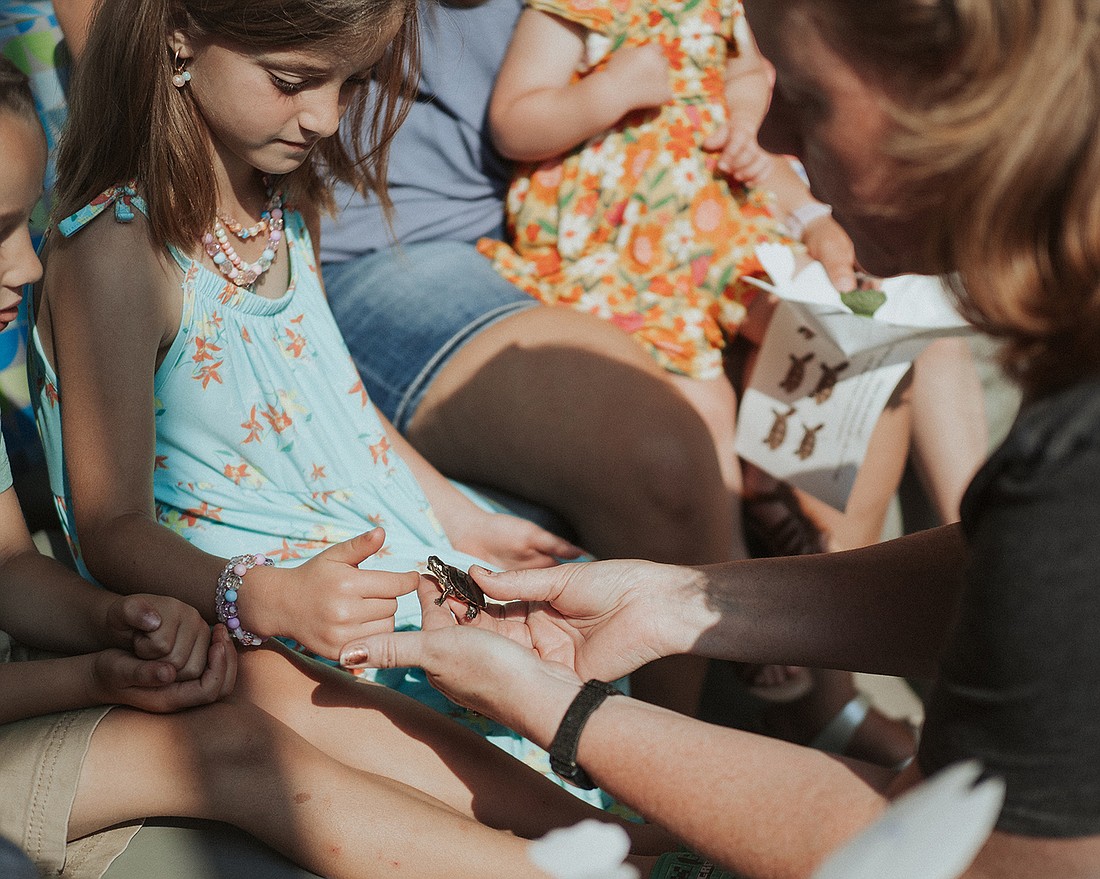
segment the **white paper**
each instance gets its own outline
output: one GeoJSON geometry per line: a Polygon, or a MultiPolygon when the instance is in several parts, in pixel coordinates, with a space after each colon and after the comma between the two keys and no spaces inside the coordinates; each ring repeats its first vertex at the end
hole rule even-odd
{"type": "Polygon", "coordinates": [[[970,866],[992,831],[1002,808],[1005,788],[1002,780],[993,778],[978,782],[982,767],[971,761],[951,766],[899,797],[875,823],[832,855],[813,875],[812,879],[956,879],[970,866]]]}
{"type": "Polygon", "coordinates": [[[572,827],[554,830],[529,845],[528,856],[535,866],[557,879],[638,879],[638,871],[631,865],[624,863],[630,847],[629,837],[621,827],[591,819],[587,819],[572,827]]]}
{"type": "Polygon", "coordinates": [[[881,286],[887,301],[870,317],[854,314],[842,301],[820,263],[813,262],[796,274],[794,253],[784,245],[766,244],[757,248],[757,255],[774,283],[759,285],[782,299],[768,328],[738,412],[737,454],[775,476],[843,511],[879,415],[915,357],[935,338],[968,333],[971,329],[951,305],[940,279],[913,275],[885,279],[881,286]]]}

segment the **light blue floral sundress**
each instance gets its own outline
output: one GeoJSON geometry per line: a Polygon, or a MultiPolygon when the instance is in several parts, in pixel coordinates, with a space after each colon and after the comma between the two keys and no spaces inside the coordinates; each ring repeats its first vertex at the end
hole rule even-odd
{"type": "MultiPolygon", "coordinates": [[[[261,551],[281,565],[295,566],[332,544],[380,525],[386,529],[386,545],[362,567],[390,571],[422,570],[430,553],[462,567],[479,561],[452,548],[412,472],[392,448],[324,299],[311,241],[300,214],[288,208],[284,219],[291,278],[287,294],[273,301],[242,289],[173,248],[169,248],[182,273],[182,319],[180,329],[155,377],[156,454],[153,481],[157,520],[205,551],[223,557],[261,551]]],[[[89,576],[83,564],[63,458],[60,422],[63,388],[32,329],[31,371],[39,427],[49,462],[53,494],[81,572],[89,576]]],[[[518,758],[554,778],[543,750],[507,729],[455,706],[430,686],[420,669],[397,669],[374,673],[375,679],[463,722],[518,758]]],[[[67,237],[110,208],[121,222],[146,207],[132,189],[118,186],[57,227],[67,237]]],[[[419,628],[420,610],[415,594],[398,599],[397,630],[419,628]]],[[[603,807],[609,803],[598,790],[584,797],[603,807]]]]}

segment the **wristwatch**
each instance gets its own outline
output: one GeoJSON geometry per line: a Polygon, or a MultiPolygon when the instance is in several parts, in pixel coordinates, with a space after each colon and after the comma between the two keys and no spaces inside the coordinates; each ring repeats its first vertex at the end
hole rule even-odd
{"type": "Polygon", "coordinates": [[[622,693],[612,684],[597,680],[589,680],[584,685],[567,710],[549,748],[551,768],[558,776],[577,787],[588,790],[596,787],[587,774],[575,761],[581,731],[592,713],[609,696],[622,693]]]}

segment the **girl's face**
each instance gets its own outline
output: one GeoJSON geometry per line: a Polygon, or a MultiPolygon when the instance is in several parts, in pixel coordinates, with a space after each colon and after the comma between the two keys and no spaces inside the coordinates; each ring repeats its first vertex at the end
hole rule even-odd
{"type": "Polygon", "coordinates": [[[385,33],[385,39],[356,58],[341,58],[319,53],[291,50],[263,52],[247,51],[218,39],[192,41],[179,31],[172,37],[172,49],[181,48],[181,57],[190,58],[188,69],[192,77],[187,85],[207,126],[217,156],[233,181],[238,173],[252,174],[253,169],[280,176],[298,168],[318,141],[334,134],[353,90],[364,86],[369,79],[370,70],[392,33],[385,33]]]}
{"type": "Polygon", "coordinates": [[[777,82],[770,109],[759,134],[762,145],[772,152],[796,155],[804,164],[815,196],[833,207],[834,216],[853,239],[861,266],[874,275],[886,276],[907,272],[932,272],[935,268],[925,264],[922,248],[929,217],[914,209],[896,183],[899,168],[882,150],[891,125],[883,106],[885,95],[881,88],[845,61],[821,36],[817,27],[798,3],[780,3],[773,0],[745,0],[746,15],[762,52],[776,68],[777,82]]]}
{"type": "Polygon", "coordinates": [[[41,196],[46,166],[46,141],[37,120],[26,119],[11,112],[0,110],[0,181],[0,332],[15,319],[22,294],[23,285],[36,282],[41,276],[42,268],[31,242],[29,224],[31,213],[41,196]]]}

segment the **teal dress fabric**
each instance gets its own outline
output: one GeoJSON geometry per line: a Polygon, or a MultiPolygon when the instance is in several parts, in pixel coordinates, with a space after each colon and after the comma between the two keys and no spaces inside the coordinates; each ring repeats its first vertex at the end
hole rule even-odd
{"type": "MultiPolygon", "coordinates": [[[[311,242],[300,214],[287,210],[285,218],[291,281],[286,295],[274,301],[245,291],[176,250],[171,250],[182,275],[182,319],[179,331],[155,377],[156,453],[153,484],[157,521],[208,553],[227,558],[244,552],[261,552],[283,566],[297,566],[326,547],[378,526],[386,528],[386,545],[361,567],[389,571],[423,570],[429,553],[464,568],[480,560],[453,549],[409,467],[393,450],[325,301],[311,242]]],[[[39,427],[48,458],[53,492],[79,566],[85,576],[64,464],[59,415],[65,394],[33,330],[31,361],[39,427]]],[[[371,673],[375,679],[464,722],[528,764],[553,777],[544,751],[508,730],[458,707],[431,688],[419,668],[371,673]]],[[[61,234],[72,235],[99,213],[111,210],[124,222],[145,206],[131,189],[117,188],[58,226],[61,234]]],[[[415,594],[398,599],[397,630],[419,628],[420,610],[415,594]]],[[[605,804],[597,791],[593,803],[605,804]]],[[[247,617],[247,592],[242,606],[247,617]]]]}

